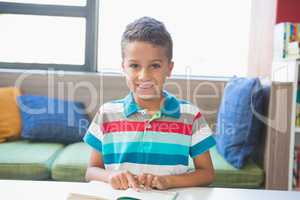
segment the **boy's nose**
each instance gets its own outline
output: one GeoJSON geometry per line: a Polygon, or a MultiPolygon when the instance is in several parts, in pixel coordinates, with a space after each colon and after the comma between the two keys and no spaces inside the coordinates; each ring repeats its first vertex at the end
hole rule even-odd
{"type": "Polygon", "coordinates": [[[149,73],[147,69],[141,69],[139,75],[139,80],[144,81],[150,80],[149,79],[149,73]]]}

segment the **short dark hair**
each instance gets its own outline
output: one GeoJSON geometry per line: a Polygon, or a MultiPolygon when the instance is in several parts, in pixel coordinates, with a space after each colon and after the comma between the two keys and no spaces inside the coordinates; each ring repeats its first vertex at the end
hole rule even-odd
{"type": "Polygon", "coordinates": [[[142,17],[127,25],[125,30],[122,36],[121,44],[122,58],[124,58],[124,51],[128,43],[136,41],[139,41],[148,42],[154,45],[160,46],[165,48],[166,50],[166,55],[170,62],[172,60],[173,52],[173,44],[172,39],[170,33],[166,30],[165,25],[161,22],[153,18],[149,17],[142,17]]]}

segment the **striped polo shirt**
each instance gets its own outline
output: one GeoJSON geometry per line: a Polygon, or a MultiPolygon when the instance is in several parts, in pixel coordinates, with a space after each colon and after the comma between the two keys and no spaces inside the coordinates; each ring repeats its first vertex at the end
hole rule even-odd
{"type": "Polygon", "coordinates": [[[188,171],[189,155],[193,158],[205,152],[215,145],[215,141],[212,135],[211,131],[201,113],[197,107],[186,101],[180,100],[166,91],[163,91],[164,99],[164,103],[160,111],[151,116],[135,102],[133,94],[129,93],[124,99],[112,101],[102,105],[93,120],[84,138],[85,142],[102,154],[105,169],[112,170],[127,170],[134,174],[149,173],[157,175],[167,175],[184,173],[188,171]]]}

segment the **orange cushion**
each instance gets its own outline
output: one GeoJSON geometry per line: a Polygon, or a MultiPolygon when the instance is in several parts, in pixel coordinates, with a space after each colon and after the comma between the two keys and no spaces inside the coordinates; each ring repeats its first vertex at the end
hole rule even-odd
{"type": "Polygon", "coordinates": [[[20,137],[21,127],[21,118],[20,113],[17,102],[17,98],[20,94],[20,90],[18,88],[12,87],[4,87],[0,88],[0,142],[3,142],[8,139],[16,139],[20,137]]]}

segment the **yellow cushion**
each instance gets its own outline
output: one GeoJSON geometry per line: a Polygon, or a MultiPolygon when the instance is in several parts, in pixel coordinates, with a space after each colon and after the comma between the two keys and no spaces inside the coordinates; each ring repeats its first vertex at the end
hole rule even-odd
{"type": "Polygon", "coordinates": [[[4,142],[8,139],[16,139],[20,137],[21,127],[21,118],[20,113],[17,102],[17,98],[20,94],[20,90],[18,88],[12,87],[4,87],[0,88],[0,142],[4,142]]]}

